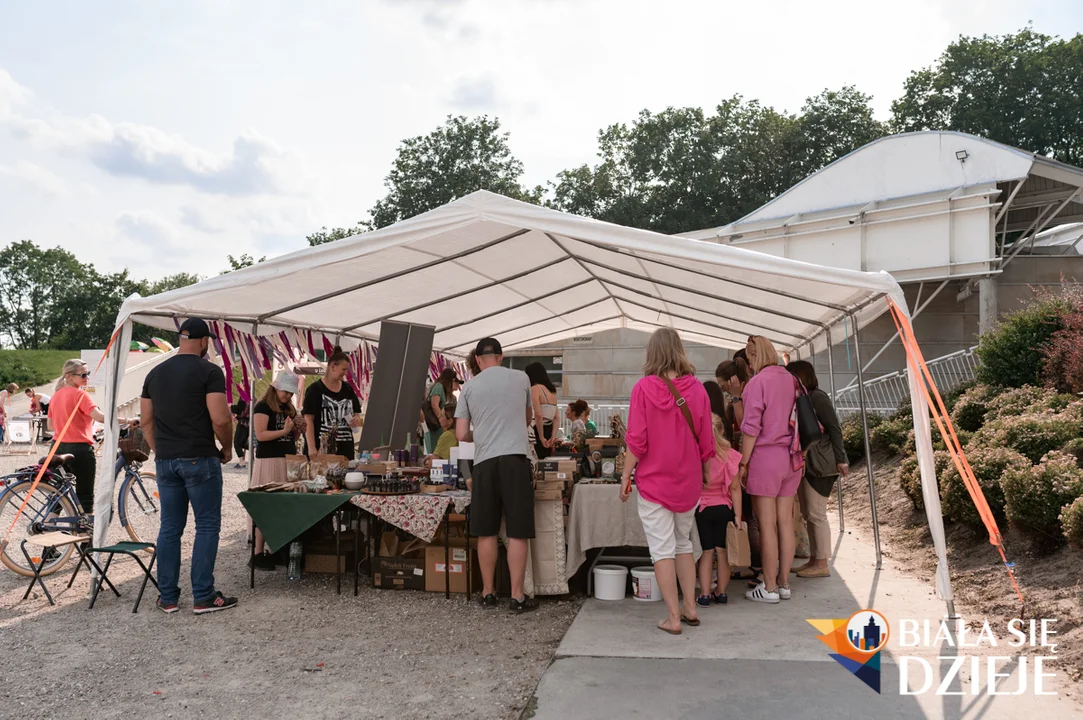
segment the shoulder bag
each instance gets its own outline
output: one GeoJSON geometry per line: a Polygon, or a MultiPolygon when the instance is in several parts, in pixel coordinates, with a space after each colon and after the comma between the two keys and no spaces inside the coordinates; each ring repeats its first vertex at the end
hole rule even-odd
{"type": "Polygon", "coordinates": [[[430,432],[434,432],[442,428],[440,421],[432,407],[431,403],[432,393],[432,386],[430,386],[422,405],[422,411],[426,427],[430,432]]]}
{"type": "Polygon", "coordinates": [[[797,427],[802,451],[808,450],[810,445],[823,437],[821,425],[810,397],[800,381],[794,376],[797,414],[797,427]]]}
{"type": "MultiPolygon", "coordinates": [[[[677,406],[681,412],[685,419],[692,435],[694,443],[698,449],[698,440],[694,420],[685,400],[676,387],[672,380],[664,376],[659,376],[663,381],[673,396],[677,406]]],[[[704,488],[708,487],[710,476],[709,464],[703,468],[702,475],[702,484],[704,488]]]]}

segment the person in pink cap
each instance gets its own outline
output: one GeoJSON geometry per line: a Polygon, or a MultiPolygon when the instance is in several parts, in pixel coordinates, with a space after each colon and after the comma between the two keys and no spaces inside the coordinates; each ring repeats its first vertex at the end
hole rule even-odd
{"type": "Polygon", "coordinates": [[[694,516],[715,452],[715,444],[709,398],[686,355],[682,340],[672,328],[661,328],[653,333],[647,345],[643,378],[636,383],[631,395],[621,493],[622,503],[630,496],[633,469],[639,494],[638,507],[657,579],[669,616],[657,624],[660,630],[679,636],[683,624],[699,626],[695,596],[696,571],[691,534],[695,520],[694,516]],[[683,609],[678,597],[678,578],[683,597],[683,609]]]}
{"type": "Polygon", "coordinates": [[[744,415],[741,426],[742,452],[739,475],[752,500],[754,511],[760,530],[763,579],[755,588],[746,592],[746,598],[758,602],[775,604],[791,597],[788,578],[795,551],[793,512],[795,496],[803,475],[804,462],[797,430],[796,413],[797,384],[794,378],[779,362],[779,356],[770,341],[761,336],[752,336],[746,349],[754,374],[742,393],[744,415]]]}

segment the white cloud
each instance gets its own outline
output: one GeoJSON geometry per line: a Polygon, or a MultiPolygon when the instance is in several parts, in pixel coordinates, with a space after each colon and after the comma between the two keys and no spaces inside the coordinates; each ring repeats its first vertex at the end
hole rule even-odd
{"type": "Polygon", "coordinates": [[[178,230],[167,221],[152,210],[140,210],[136,211],[124,211],[115,220],[115,226],[120,233],[134,240],[152,245],[158,248],[170,247],[177,243],[179,236],[178,230]]]}
{"type": "Polygon", "coordinates": [[[19,84],[4,69],[0,68],[0,121],[14,113],[16,107],[28,103],[32,95],[30,90],[19,84]]]}
{"type": "Polygon", "coordinates": [[[181,223],[200,232],[211,234],[217,234],[223,232],[224,228],[211,222],[201,210],[189,205],[180,207],[181,223]]]}
{"type": "Polygon", "coordinates": [[[456,83],[448,100],[451,105],[457,108],[469,111],[479,111],[495,107],[498,103],[496,84],[493,78],[489,74],[476,77],[468,78],[460,78],[456,83]]]}
{"type": "Polygon", "coordinates": [[[6,166],[0,165],[0,179],[18,188],[28,189],[48,198],[64,198],[69,197],[70,193],[66,184],[60,177],[37,165],[26,161],[21,161],[13,165],[6,166]]]}

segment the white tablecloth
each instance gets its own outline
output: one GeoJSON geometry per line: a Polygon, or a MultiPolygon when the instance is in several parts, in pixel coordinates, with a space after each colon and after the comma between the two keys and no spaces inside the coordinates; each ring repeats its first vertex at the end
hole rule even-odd
{"type": "MultiPolygon", "coordinates": [[[[627,503],[620,502],[619,484],[589,484],[579,483],[574,486],[570,503],[567,532],[567,577],[573,576],[586,559],[586,550],[604,547],[648,547],[638,511],[638,490],[634,485],[627,503]]],[[[695,557],[699,557],[701,551],[698,533],[693,524],[692,537],[695,557]]]]}

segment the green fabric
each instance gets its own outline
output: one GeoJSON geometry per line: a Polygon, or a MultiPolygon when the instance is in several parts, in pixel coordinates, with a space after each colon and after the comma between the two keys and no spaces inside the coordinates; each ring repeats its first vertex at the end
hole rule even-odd
{"type": "Polygon", "coordinates": [[[436,444],[433,454],[444,460],[450,460],[450,449],[459,445],[454,430],[445,430],[436,444]]]}
{"type": "Polygon", "coordinates": [[[237,494],[239,499],[263,535],[270,552],[276,552],[344,504],[356,493],[321,494],[315,493],[263,492],[244,491],[237,494]]]}
{"type": "Polygon", "coordinates": [[[122,541],[109,546],[90,548],[90,552],[130,552],[143,550],[155,546],[150,543],[143,543],[127,541],[122,541]]]}

